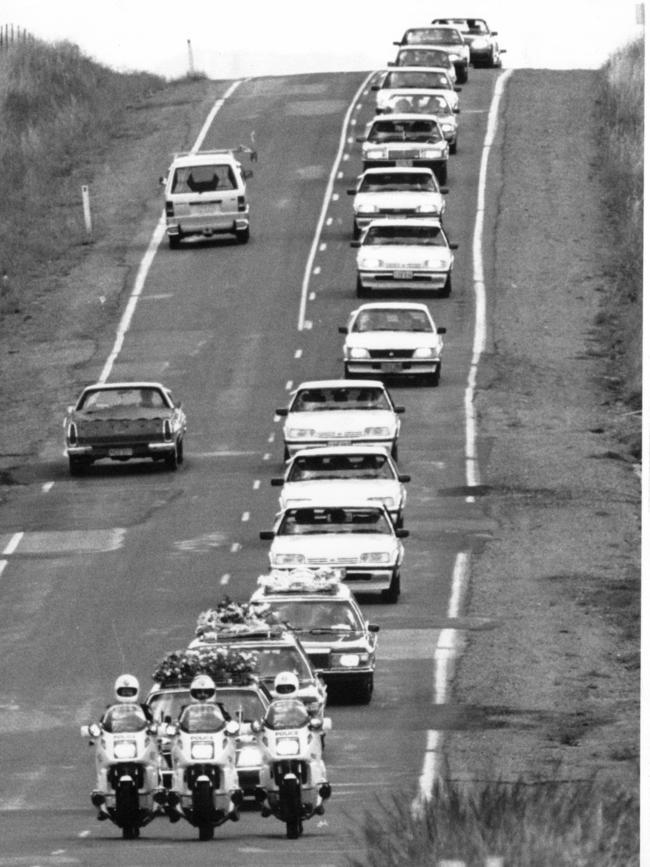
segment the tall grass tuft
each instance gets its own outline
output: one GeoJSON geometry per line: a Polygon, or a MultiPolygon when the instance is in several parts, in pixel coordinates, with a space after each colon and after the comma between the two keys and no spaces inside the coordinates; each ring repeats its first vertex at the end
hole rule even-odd
{"type": "Polygon", "coordinates": [[[348,857],[347,867],[435,867],[441,859],[462,862],[469,867],[483,867],[488,857],[501,858],[505,867],[630,867],[638,864],[638,803],[626,792],[605,790],[593,782],[567,781],[456,783],[438,782],[421,814],[412,812],[410,799],[394,795],[367,814],[363,830],[364,858],[348,857]]]}
{"type": "MultiPolygon", "coordinates": [[[[601,170],[608,192],[604,232],[613,238],[615,253],[610,267],[612,283],[599,318],[605,332],[609,334],[610,349],[621,374],[620,396],[634,411],[641,408],[643,249],[644,117],[645,44],[642,37],[612,55],[600,72],[598,99],[599,113],[598,136],[602,162],[601,170]]],[[[634,448],[640,454],[640,430],[634,448]]]]}
{"type": "Polygon", "coordinates": [[[3,194],[0,198],[0,270],[13,276],[29,273],[32,262],[51,263],[83,239],[79,215],[81,208],[75,197],[75,209],[70,208],[71,195],[80,198],[79,185],[88,181],[81,171],[92,153],[105,147],[126,108],[166,84],[162,78],[144,73],[117,73],[85,57],[76,46],[65,42],[53,44],[35,40],[27,42],[17,42],[0,55],[0,162],[3,168],[3,194]],[[74,177],[74,191],[70,186],[74,177]]]}

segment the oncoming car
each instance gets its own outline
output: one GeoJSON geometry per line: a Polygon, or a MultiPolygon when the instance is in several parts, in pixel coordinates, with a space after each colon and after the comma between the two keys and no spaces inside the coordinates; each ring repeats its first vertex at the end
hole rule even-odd
{"type": "Polygon", "coordinates": [[[445,69],[420,67],[393,67],[380,73],[379,81],[371,85],[371,90],[376,92],[376,112],[383,112],[388,101],[395,97],[408,94],[413,90],[426,90],[446,96],[453,111],[459,111],[460,107],[458,94],[462,91],[462,87],[456,86],[445,69]]]}
{"type": "Polygon", "coordinates": [[[79,475],[96,461],[105,459],[120,462],[143,458],[164,462],[169,469],[175,470],[183,460],[183,444],[187,423],[182,404],[175,401],[170,390],[158,382],[135,381],[131,382],[97,383],[84,388],[75,405],[69,407],[64,421],[65,447],[71,475],[79,475]]]}
{"type": "Polygon", "coordinates": [[[395,405],[382,381],[335,379],[303,382],[293,394],[288,407],[276,409],[276,415],[286,419],[283,427],[284,445],[284,459],[288,459],[301,449],[331,445],[377,445],[397,459],[398,445],[401,423],[399,417],[404,411],[404,407],[395,405]]]}
{"type": "Polygon", "coordinates": [[[362,305],[350,314],[347,325],[338,330],[346,335],[343,350],[345,373],[354,376],[366,373],[374,376],[385,375],[395,377],[420,377],[436,387],[440,380],[443,343],[442,334],[446,333],[446,327],[437,327],[426,305],[419,303],[382,302],[362,305]]]}
{"type": "Polygon", "coordinates": [[[391,167],[384,169],[378,168],[368,169],[359,177],[356,187],[347,190],[348,195],[354,195],[353,206],[354,217],[353,226],[353,235],[357,239],[362,231],[372,220],[387,217],[442,217],[446,207],[444,195],[448,192],[448,187],[440,187],[432,170],[428,168],[412,167],[391,167]]]}
{"type": "Polygon", "coordinates": [[[372,695],[374,682],[375,654],[379,627],[367,621],[348,587],[341,583],[339,576],[329,573],[325,578],[304,568],[288,572],[275,572],[258,578],[258,588],[251,597],[251,601],[270,605],[282,621],[298,634],[314,668],[327,684],[329,689],[344,690],[360,703],[368,703],[372,695]]]}
{"type": "Polygon", "coordinates": [[[394,61],[387,64],[395,67],[407,66],[411,67],[420,66],[445,69],[448,73],[451,81],[455,83],[457,79],[456,69],[448,53],[443,49],[425,45],[423,46],[406,46],[400,47],[394,61]]]}
{"type": "Polygon", "coordinates": [[[358,248],[357,261],[357,282],[356,293],[358,297],[370,296],[375,290],[394,291],[404,290],[434,291],[447,298],[452,290],[453,251],[458,245],[450,242],[439,220],[403,219],[386,219],[371,222],[358,241],[352,241],[351,246],[358,248]]]}
{"type": "Polygon", "coordinates": [[[457,151],[458,133],[458,112],[454,112],[451,107],[447,96],[441,93],[431,93],[430,91],[413,89],[407,93],[396,93],[387,100],[384,106],[384,113],[420,113],[436,117],[445,138],[449,145],[449,152],[454,155],[457,151]]]}
{"type": "Polygon", "coordinates": [[[271,484],[282,488],[279,498],[280,509],[311,505],[319,501],[325,491],[329,497],[333,491],[344,501],[362,502],[385,505],[396,527],[402,527],[406,495],[405,483],[410,481],[410,475],[399,472],[392,458],[381,448],[374,446],[333,446],[322,448],[307,449],[297,452],[287,466],[284,476],[271,478],[271,484]]]}
{"type": "Polygon", "coordinates": [[[400,573],[404,555],[404,549],[401,540],[409,535],[408,530],[395,528],[386,507],[378,505],[340,503],[338,498],[332,497],[327,505],[289,508],[281,512],[273,530],[260,532],[261,540],[270,540],[269,561],[272,570],[293,569],[297,567],[320,567],[345,569],[344,583],[355,593],[379,592],[385,601],[396,602],[400,594],[401,584],[400,573]]]}
{"type": "Polygon", "coordinates": [[[363,168],[395,166],[408,166],[429,168],[433,170],[440,183],[445,184],[447,180],[447,167],[449,155],[449,147],[435,116],[416,114],[391,113],[378,115],[369,124],[365,134],[356,138],[362,145],[362,154],[363,168]]]}
{"type": "Polygon", "coordinates": [[[449,25],[437,25],[409,28],[404,34],[402,38],[396,45],[423,45],[439,47],[447,52],[456,69],[458,83],[465,83],[468,79],[468,73],[470,62],[470,51],[457,27],[449,25]]]}

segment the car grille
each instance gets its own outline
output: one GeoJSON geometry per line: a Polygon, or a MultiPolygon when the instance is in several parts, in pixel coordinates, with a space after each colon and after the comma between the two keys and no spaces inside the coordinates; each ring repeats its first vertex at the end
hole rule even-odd
{"type": "Polygon", "coordinates": [[[371,359],[389,359],[398,358],[402,359],[407,358],[412,358],[414,354],[414,350],[403,350],[381,349],[372,350],[372,348],[369,353],[371,359]]]}
{"type": "Polygon", "coordinates": [[[309,653],[309,659],[313,667],[319,669],[326,669],[330,667],[330,653],[309,653]]]}
{"type": "Polygon", "coordinates": [[[306,563],[309,565],[329,565],[329,566],[350,564],[359,562],[359,557],[341,557],[323,556],[319,557],[313,556],[306,556],[306,563]]]}
{"type": "Polygon", "coordinates": [[[355,438],[363,435],[362,431],[358,430],[348,431],[332,430],[334,431],[324,431],[317,434],[318,438],[331,440],[355,438]]]}
{"type": "Polygon", "coordinates": [[[390,149],[388,151],[388,159],[416,159],[420,157],[421,153],[420,149],[395,149],[394,150],[390,149]]]}

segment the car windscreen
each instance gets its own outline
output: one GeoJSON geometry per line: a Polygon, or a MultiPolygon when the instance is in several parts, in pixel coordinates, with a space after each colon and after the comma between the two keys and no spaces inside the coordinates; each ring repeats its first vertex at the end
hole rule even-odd
{"type": "Polygon", "coordinates": [[[376,121],[372,124],[368,134],[368,141],[373,143],[400,142],[404,141],[433,143],[441,141],[443,137],[437,123],[433,120],[393,120],[389,118],[376,121]]]}
{"type": "Polygon", "coordinates": [[[436,116],[449,115],[453,114],[452,110],[444,96],[440,95],[415,95],[397,94],[388,99],[385,108],[388,111],[399,113],[415,113],[428,114],[436,116]]]}
{"type": "Polygon", "coordinates": [[[438,192],[437,186],[432,174],[422,172],[402,173],[394,173],[386,172],[364,176],[357,191],[361,193],[374,192],[396,192],[407,191],[438,192]]]}
{"type": "Polygon", "coordinates": [[[418,88],[449,89],[451,85],[447,74],[443,72],[437,72],[429,70],[411,70],[407,71],[397,69],[389,72],[384,81],[383,87],[392,89],[405,88],[418,88]]]}
{"type": "Polygon", "coordinates": [[[370,225],[364,238],[364,245],[399,245],[436,246],[443,247],[447,246],[445,237],[440,227],[430,226],[394,226],[370,225]]]}
{"type": "Polygon", "coordinates": [[[454,29],[432,27],[410,30],[405,35],[405,42],[408,44],[420,44],[424,43],[439,44],[455,44],[462,43],[462,39],[458,31],[454,29]]]}
{"type": "Polygon", "coordinates": [[[298,629],[302,631],[319,630],[327,630],[347,632],[362,629],[363,625],[347,600],[319,600],[305,599],[297,600],[289,598],[285,600],[275,598],[272,603],[273,610],[277,612],[280,619],[288,624],[294,629],[298,629]]]}
{"type": "Polygon", "coordinates": [[[148,387],[119,387],[121,388],[91,390],[84,392],[77,407],[79,411],[90,412],[116,408],[150,408],[154,409],[168,407],[168,401],[159,389],[148,387]]]}
{"type": "Polygon", "coordinates": [[[235,175],[231,166],[227,164],[220,164],[204,165],[195,165],[178,167],[174,173],[171,189],[173,194],[211,192],[221,190],[233,190],[237,187],[235,175]]]}
{"type": "Polygon", "coordinates": [[[352,328],[352,332],[387,331],[433,332],[431,322],[423,310],[396,309],[392,310],[380,310],[362,311],[357,317],[352,328]]]}
{"type": "Polygon", "coordinates": [[[147,728],[148,722],[142,709],[139,705],[133,704],[122,704],[113,706],[107,710],[102,719],[102,726],[108,732],[114,734],[135,733],[143,731],[147,728]]]}
{"type": "Polygon", "coordinates": [[[407,48],[399,51],[396,62],[398,66],[410,66],[449,67],[449,56],[445,51],[432,49],[412,48],[407,48]]]}
{"type": "Polygon", "coordinates": [[[287,482],[296,482],[331,479],[394,479],[394,472],[392,466],[386,454],[356,454],[305,455],[296,457],[293,462],[287,477],[287,482]]]}
{"type": "Polygon", "coordinates": [[[339,534],[343,533],[354,534],[392,534],[392,528],[384,513],[380,509],[372,508],[362,509],[324,507],[322,508],[299,508],[286,510],[277,531],[276,536],[292,535],[339,534]]]}
{"type": "Polygon", "coordinates": [[[271,703],[264,719],[264,725],[273,730],[290,729],[298,729],[308,724],[309,720],[309,715],[303,703],[296,699],[285,699],[283,700],[276,700],[271,703]]]}
{"type": "Polygon", "coordinates": [[[186,733],[215,733],[221,731],[225,726],[225,720],[220,708],[216,704],[206,703],[189,704],[182,713],[179,720],[179,728],[186,733]]]}
{"type": "Polygon", "coordinates": [[[262,717],[267,706],[258,693],[252,690],[236,689],[218,688],[215,700],[222,710],[226,719],[231,720],[249,722],[262,717]]]}
{"type": "Polygon", "coordinates": [[[302,683],[311,681],[313,677],[308,661],[303,657],[297,647],[291,646],[274,647],[270,646],[260,646],[255,648],[258,654],[255,671],[262,681],[270,685],[279,673],[288,671],[294,673],[302,683]]]}
{"type": "Polygon", "coordinates": [[[370,386],[334,386],[332,387],[322,387],[300,390],[296,395],[291,405],[290,412],[338,411],[367,410],[390,410],[391,406],[388,397],[383,389],[370,386]]]}

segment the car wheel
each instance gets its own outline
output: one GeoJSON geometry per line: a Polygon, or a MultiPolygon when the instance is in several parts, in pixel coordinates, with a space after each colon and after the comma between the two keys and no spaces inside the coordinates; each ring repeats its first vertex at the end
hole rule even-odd
{"type": "Polygon", "coordinates": [[[75,476],[82,476],[87,465],[85,461],[79,459],[74,457],[69,457],[69,469],[70,475],[75,476]]]}
{"type": "Polygon", "coordinates": [[[402,515],[401,511],[397,516],[394,525],[396,529],[403,529],[404,523],[403,513],[402,515]]]}
{"type": "Polygon", "coordinates": [[[236,231],[235,235],[239,243],[244,244],[248,242],[250,237],[250,228],[246,227],[245,229],[236,231]]]}
{"type": "Polygon", "coordinates": [[[397,603],[401,590],[401,580],[399,571],[397,569],[393,574],[389,588],[383,592],[383,597],[386,602],[391,603],[397,603]]]}
{"type": "Polygon", "coordinates": [[[172,471],[176,471],[179,463],[178,458],[178,450],[176,445],[171,454],[165,457],[165,463],[168,469],[172,471]]]}
{"type": "Polygon", "coordinates": [[[353,237],[355,240],[359,238],[361,234],[361,230],[355,220],[353,223],[353,237]]]}
{"type": "Polygon", "coordinates": [[[168,235],[168,241],[170,249],[175,249],[179,248],[180,244],[181,238],[180,234],[174,234],[172,235],[168,235]]]}
{"type": "Polygon", "coordinates": [[[457,152],[457,136],[451,144],[450,145],[450,149],[449,147],[450,154],[455,155],[457,152]]]}
{"type": "Polygon", "coordinates": [[[284,461],[286,462],[291,458],[289,449],[285,444],[284,449],[284,454],[283,452],[284,457],[284,461]]]}
{"type": "Polygon", "coordinates": [[[357,297],[361,298],[370,296],[370,290],[369,290],[363,286],[360,277],[357,277],[356,289],[356,293],[357,297]]]}
{"type": "Polygon", "coordinates": [[[354,694],[356,699],[359,704],[366,704],[370,703],[372,697],[374,685],[374,674],[370,674],[361,679],[358,688],[354,694]]]}
{"type": "Polygon", "coordinates": [[[183,463],[184,459],[184,449],[183,440],[182,438],[178,440],[177,449],[177,462],[179,465],[183,463]]]}
{"type": "Polygon", "coordinates": [[[446,163],[441,166],[439,166],[436,170],[437,179],[441,185],[445,185],[447,182],[448,174],[447,167],[446,163]]]}
{"type": "Polygon", "coordinates": [[[350,370],[349,369],[348,365],[344,364],[344,378],[351,378],[350,370]]]}
{"type": "Polygon", "coordinates": [[[441,362],[439,362],[435,372],[426,376],[426,384],[427,384],[433,387],[438,387],[440,383],[441,367],[441,362]]]}
{"type": "Polygon", "coordinates": [[[452,277],[451,272],[449,272],[446,279],[444,286],[439,293],[440,297],[449,297],[452,291],[452,277]]]}
{"type": "Polygon", "coordinates": [[[396,440],[392,445],[391,450],[391,456],[396,463],[398,459],[398,445],[396,440]]]}
{"type": "Polygon", "coordinates": [[[468,67],[465,66],[457,72],[457,80],[458,84],[465,84],[468,80],[468,67]]]}

